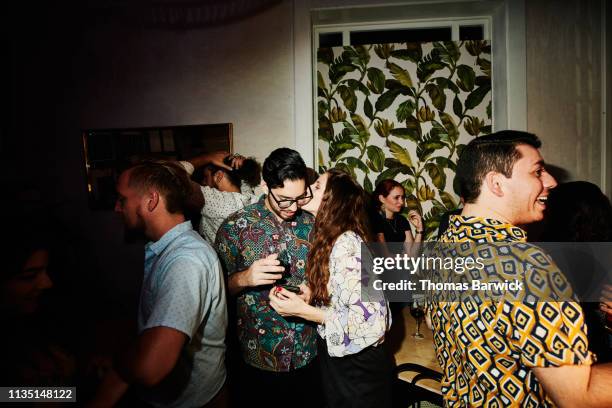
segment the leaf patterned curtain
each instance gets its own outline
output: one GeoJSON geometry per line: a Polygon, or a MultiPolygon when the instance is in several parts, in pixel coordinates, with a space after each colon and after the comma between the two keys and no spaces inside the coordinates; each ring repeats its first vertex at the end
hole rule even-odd
{"type": "Polygon", "coordinates": [[[317,55],[318,160],[320,172],[332,167],[341,168],[354,175],[369,193],[381,179],[392,178],[401,183],[406,191],[408,209],[417,209],[423,214],[428,238],[435,236],[441,214],[458,206],[458,192],[454,180],[457,160],[462,148],[474,137],[491,132],[491,49],[488,41],[383,44],[349,47],[319,48],[317,55]]]}

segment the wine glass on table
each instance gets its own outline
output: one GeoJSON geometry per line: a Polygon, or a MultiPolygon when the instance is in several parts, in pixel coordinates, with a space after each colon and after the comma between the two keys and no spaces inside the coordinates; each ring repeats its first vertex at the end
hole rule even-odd
{"type": "Polygon", "coordinates": [[[410,303],[410,312],[411,316],[415,319],[416,323],[416,332],[411,335],[416,339],[423,339],[424,335],[420,331],[420,326],[424,318],[425,313],[423,304],[416,300],[410,303]]]}

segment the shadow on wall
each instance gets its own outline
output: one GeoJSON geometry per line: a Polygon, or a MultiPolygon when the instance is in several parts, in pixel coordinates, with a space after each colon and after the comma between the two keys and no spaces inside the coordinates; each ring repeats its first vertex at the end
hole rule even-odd
{"type": "Polygon", "coordinates": [[[561,167],[555,166],[556,165],[547,164],[546,166],[546,170],[554,177],[558,184],[564,183],[570,180],[570,175],[569,171],[561,167]]]}

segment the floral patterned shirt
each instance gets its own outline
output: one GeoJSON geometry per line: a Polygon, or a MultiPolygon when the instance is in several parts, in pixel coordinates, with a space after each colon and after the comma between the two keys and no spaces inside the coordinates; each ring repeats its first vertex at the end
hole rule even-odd
{"type": "MultiPolygon", "coordinates": [[[[274,214],[265,207],[265,195],[257,202],[247,206],[228,217],[218,230],[215,245],[217,252],[227,274],[245,270],[255,261],[273,253],[285,253],[290,266],[289,273],[285,273],[286,283],[296,285],[303,283],[305,279],[305,263],[310,246],[309,237],[315,220],[309,213],[299,212],[292,221],[279,221],[274,214]]],[[[315,358],[317,347],[317,338],[315,325],[300,319],[281,317],[269,304],[270,285],[249,288],[241,292],[237,297],[237,326],[238,336],[244,360],[249,364],[260,369],[278,372],[285,372],[305,366],[315,358]]]]}
{"type": "Polygon", "coordinates": [[[582,310],[577,302],[562,299],[573,299],[571,288],[551,258],[536,246],[526,243],[526,234],[521,228],[495,220],[473,217],[451,216],[449,227],[441,238],[440,242],[507,242],[512,244],[501,248],[484,268],[487,275],[478,278],[483,280],[494,277],[502,279],[511,273],[530,277],[525,284],[527,293],[536,293],[538,282],[551,282],[546,298],[559,301],[530,301],[512,302],[507,300],[471,302],[467,301],[455,302],[433,301],[427,307],[432,324],[436,354],[443,371],[442,390],[446,407],[486,406],[507,406],[544,407],[555,406],[530,368],[537,367],[555,367],[563,365],[592,364],[592,356],[588,349],[588,343],[582,310]]]}
{"type": "Polygon", "coordinates": [[[362,245],[363,241],[360,236],[352,231],[347,231],[337,238],[330,254],[329,267],[330,278],[327,286],[330,297],[330,305],[324,308],[326,312],[324,323],[318,326],[318,333],[326,342],[329,355],[333,357],[340,357],[357,353],[372,345],[382,344],[386,332],[390,326],[390,316],[387,303],[381,291],[375,292],[377,298],[363,299],[366,293],[362,291],[361,267],[362,261],[362,245]]]}

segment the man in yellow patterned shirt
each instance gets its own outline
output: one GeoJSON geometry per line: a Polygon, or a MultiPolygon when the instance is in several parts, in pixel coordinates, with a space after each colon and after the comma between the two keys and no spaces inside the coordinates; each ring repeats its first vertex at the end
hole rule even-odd
{"type": "MultiPolygon", "coordinates": [[[[516,274],[539,278],[554,283],[547,293],[546,301],[524,300],[518,303],[509,300],[469,302],[451,302],[434,299],[429,305],[429,316],[432,326],[437,357],[443,371],[442,389],[446,406],[521,406],[528,407],[551,406],[612,406],[612,364],[592,366],[593,358],[589,351],[583,314],[579,304],[572,300],[571,288],[550,258],[533,246],[522,245],[526,248],[520,262],[515,262],[516,274]]],[[[510,246],[526,241],[526,233],[518,226],[540,221],[543,217],[549,190],[556,186],[556,181],[546,170],[539,149],[541,143],[535,135],[516,131],[502,131],[475,139],[466,146],[457,165],[457,175],[465,205],[461,215],[451,217],[449,228],[441,238],[441,242],[506,243],[510,246]]],[[[494,274],[501,275],[506,271],[494,270],[494,274]]]]}

